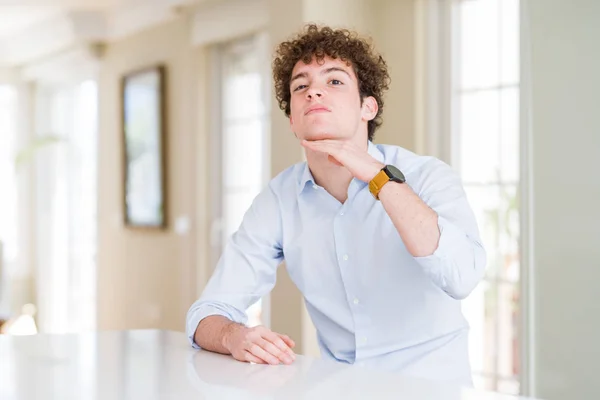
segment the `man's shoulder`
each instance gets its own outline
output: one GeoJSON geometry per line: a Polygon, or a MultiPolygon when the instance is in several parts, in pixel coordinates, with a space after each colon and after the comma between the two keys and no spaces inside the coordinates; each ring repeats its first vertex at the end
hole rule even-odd
{"type": "Polygon", "coordinates": [[[461,184],[460,178],[450,165],[436,157],[427,155],[420,155],[399,146],[381,144],[377,146],[384,155],[385,163],[394,165],[402,171],[405,176],[408,183],[418,192],[425,190],[441,182],[452,182],[456,184],[461,184]]]}
{"type": "Polygon", "coordinates": [[[303,175],[303,167],[305,163],[300,162],[289,167],[279,173],[274,177],[269,180],[267,184],[263,187],[254,199],[253,204],[255,206],[261,207],[265,206],[272,209],[283,206],[290,203],[296,196],[298,184],[299,181],[303,175]]]}
{"type": "Polygon", "coordinates": [[[433,156],[425,155],[421,155],[400,146],[387,144],[377,144],[376,147],[381,151],[384,156],[385,163],[394,165],[399,168],[405,173],[448,167],[449,169],[449,166],[441,160],[433,156]]]}
{"type": "Polygon", "coordinates": [[[269,181],[269,186],[273,192],[277,195],[284,193],[290,193],[289,191],[297,187],[305,171],[306,167],[306,162],[304,161],[292,165],[280,172],[269,181]]]}

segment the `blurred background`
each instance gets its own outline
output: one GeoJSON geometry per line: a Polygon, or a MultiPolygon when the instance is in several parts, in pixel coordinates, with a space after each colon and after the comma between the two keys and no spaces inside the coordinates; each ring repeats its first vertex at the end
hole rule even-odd
{"type": "MultiPolygon", "coordinates": [[[[0,331],[7,335],[154,328],[184,331],[186,311],[203,289],[229,236],[236,230],[247,207],[270,178],[293,163],[303,161],[303,154],[273,96],[270,63],[274,46],[310,22],[353,29],[370,38],[389,64],[392,82],[375,142],[399,145],[416,152],[442,158],[461,175],[488,253],[487,277],[462,305],[471,326],[470,353],[476,386],[505,393],[533,395],[550,399],[599,398],[600,382],[595,376],[600,355],[600,302],[596,288],[600,275],[600,76],[600,2],[591,0],[23,0],[0,2],[0,331]]],[[[300,353],[318,356],[315,332],[296,288],[281,267],[274,291],[248,310],[251,324],[264,324],[295,339],[300,353]]]]}

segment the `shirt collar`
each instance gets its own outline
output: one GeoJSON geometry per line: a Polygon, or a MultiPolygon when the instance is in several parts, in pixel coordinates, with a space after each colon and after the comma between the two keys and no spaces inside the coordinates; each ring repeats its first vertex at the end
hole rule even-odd
{"type": "Polygon", "coordinates": [[[302,164],[301,171],[302,171],[299,177],[297,188],[297,195],[300,195],[304,189],[308,184],[314,185],[316,184],[308,166],[308,164],[306,161],[302,164]]]}
{"type": "Polygon", "coordinates": [[[378,161],[385,164],[384,159],[385,161],[385,157],[384,155],[378,147],[370,141],[368,143],[368,153],[378,161]]]}
{"type": "MultiPolygon", "coordinates": [[[[316,184],[308,166],[307,162],[304,161],[302,171],[298,184],[298,194],[302,192],[305,187],[309,183],[313,185],[316,184]]],[[[384,163],[384,155],[378,147],[370,141],[368,141],[368,153],[379,162],[384,163]]]]}

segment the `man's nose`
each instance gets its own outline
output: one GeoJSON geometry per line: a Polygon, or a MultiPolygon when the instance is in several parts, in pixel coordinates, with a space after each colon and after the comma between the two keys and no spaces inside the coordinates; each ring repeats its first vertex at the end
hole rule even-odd
{"type": "Polygon", "coordinates": [[[307,97],[308,99],[312,99],[319,98],[323,96],[323,92],[321,88],[317,87],[311,87],[307,92],[307,97]]]}

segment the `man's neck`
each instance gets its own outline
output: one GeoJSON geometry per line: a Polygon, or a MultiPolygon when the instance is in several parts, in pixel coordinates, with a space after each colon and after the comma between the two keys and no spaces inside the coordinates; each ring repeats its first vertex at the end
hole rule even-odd
{"type": "Polygon", "coordinates": [[[349,185],[353,178],[352,174],[344,166],[338,165],[329,159],[327,154],[322,153],[306,152],[307,164],[316,183],[324,189],[341,203],[344,203],[347,198],[349,185]]]}

